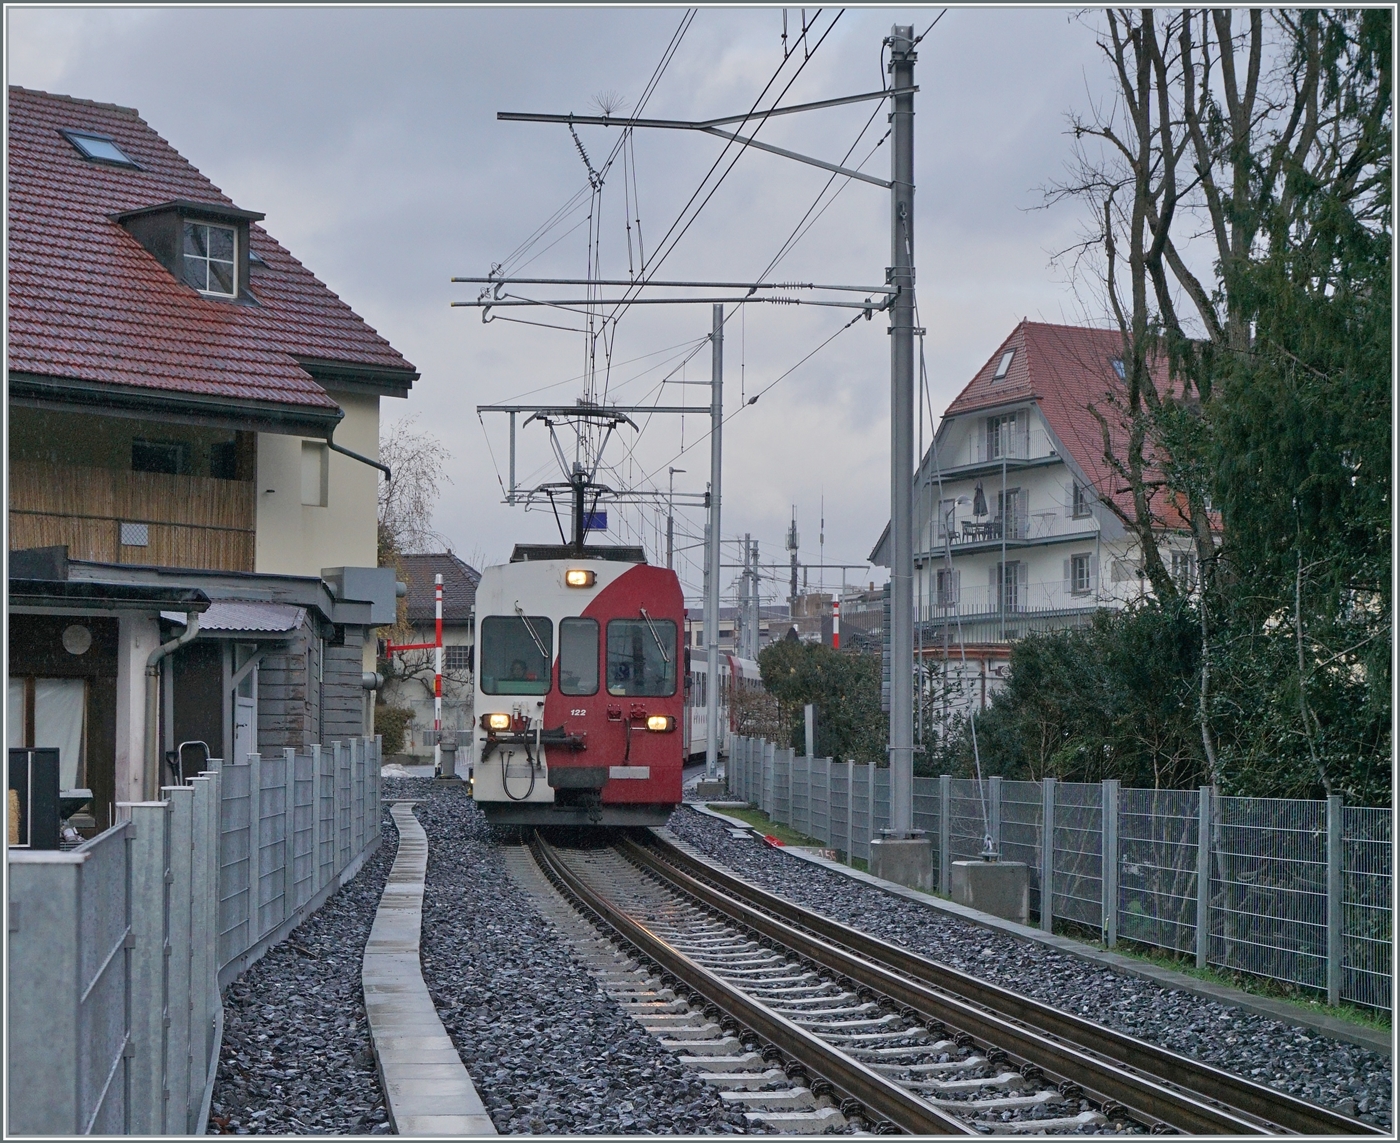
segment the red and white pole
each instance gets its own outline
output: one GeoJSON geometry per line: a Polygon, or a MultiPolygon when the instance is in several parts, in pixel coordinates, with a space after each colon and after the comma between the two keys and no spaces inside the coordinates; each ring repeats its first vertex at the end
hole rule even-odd
{"type": "Polygon", "coordinates": [[[840,601],[838,597],[833,603],[833,610],[832,614],[833,620],[832,643],[833,649],[839,649],[840,645],[840,601]]]}
{"type": "Polygon", "coordinates": [[[434,760],[436,772],[441,772],[442,690],[442,675],[444,663],[443,634],[443,581],[441,573],[435,576],[435,667],[434,690],[434,723],[435,737],[434,760]]]}

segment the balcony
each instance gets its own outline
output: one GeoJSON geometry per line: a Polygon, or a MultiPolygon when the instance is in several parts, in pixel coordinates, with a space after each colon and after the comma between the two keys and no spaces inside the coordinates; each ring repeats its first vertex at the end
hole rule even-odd
{"type": "Polygon", "coordinates": [[[991,585],[965,586],[954,592],[944,594],[925,580],[916,584],[916,612],[918,621],[939,625],[957,620],[983,620],[1008,615],[1059,615],[1075,612],[1091,612],[1104,605],[1094,590],[1081,593],[1066,591],[1063,581],[1044,581],[1032,583],[1008,583],[1003,590],[991,585]]]}
{"type": "Polygon", "coordinates": [[[1017,465],[1056,458],[1049,436],[1042,428],[1035,428],[1022,431],[1003,431],[994,435],[983,430],[972,433],[957,450],[945,456],[944,463],[950,465],[944,472],[980,466],[1000,466],[1003,460],[1017,465]]]}
{"type": "Polygon", "coordinates": [[[71,558],[91,561],[250,572],[254,570],[256,507],[254,482],[16,460],[10,464],[9,526],[11,550],[67,544],[71,558]]]}

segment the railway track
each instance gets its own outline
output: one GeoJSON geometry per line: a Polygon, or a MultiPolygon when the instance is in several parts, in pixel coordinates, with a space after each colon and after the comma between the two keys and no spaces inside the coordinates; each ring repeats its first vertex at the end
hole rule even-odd
{"type": "MultiPolygon", "coordinates": [[[[1370,1125],[1142,1042],[869,937],[715,869],[653,832],[590,849],[555,848],[536,834],[530,848],[541,870],[596,926],[643,963],[655,964],[661,982],[736,1050],[732,1060],[803,1085],[806,1106],[832,1109],[833,1127],[854,1119],[875,1131],[933,1134],[1128,1132],[1132,1133],[1360,1135],[1384,1134],[1370,1125]]],[[[781,1086],[731,1076],[730,1087],[781,1086]]]]}

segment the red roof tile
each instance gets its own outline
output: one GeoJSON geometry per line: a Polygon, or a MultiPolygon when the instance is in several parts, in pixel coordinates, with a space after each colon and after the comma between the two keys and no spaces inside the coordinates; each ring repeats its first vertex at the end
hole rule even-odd
{"type": "Polygon", "coordinates": [[[250,247],[266,266],[253,268],[249,287],[259,306],[209,300],[177,279],[111,216],[177,199],[235,205],[131,109],[9,87],[9,367],[11,371],[317,409],[336,405],[294,358],[314,358],[403,372],[411,382],[414,367],[255,222],[250,228],[250,247]],[[109,134],[141,170],[85,160],[59,132],[63,128],[109,134]]]}
{"type": "MultiPolygon", "coordinates": [[[[1102,499],[1111,499],[1131,515],[1132,500],[1123,480],[1114,473],[1105,459],[1102,428],[1089,409],[1096,408],[1107,421],[1114,456],[1126,457],[1128,434],[1126,423],[1127,392],[1112,363],[1123,354],[1123,340],[1119,330],[1025,322],[1020,322],[943,414],[951,416],[1021,401],[1035,400],[1047,424],[1102,499]],[[1016,351],[1005,379],[993,381],[997,364],[1008,349],[1016,351]]],[[[1173,528],[1185,527],[1183,517],[1161,492],[1153,497],[1152,508],[1160,523],[1173,528]]],[[[1164,362],[1153,371],[1159,391],[1166,393],[1168,381],[1164,362]]]]}

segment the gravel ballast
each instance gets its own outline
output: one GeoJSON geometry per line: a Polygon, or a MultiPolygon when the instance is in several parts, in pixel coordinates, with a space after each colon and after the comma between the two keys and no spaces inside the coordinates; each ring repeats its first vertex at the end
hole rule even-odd
{"type": "Polygon", "coordinates": [[[520,1134],[677,1134],[748,1133],[742,1113],[725,1107],[715,1089],[685,1068],[609,998],[508,875],[497,840],[461,784],[411,778],[385,783],[385,802],[401,796],[425,799],[414,809],[427,834],[429,850],[424,902],[421,957],[424,977],[442,1020],[499,1132],[520,1134]]]}
{"type": "Polygon", "coordinates": [[[1389,1129],[1393,1117],[1391,1061],[1378,1053],[1189,993],[1121,974],[1045,946],[977,926],[788,855],[754,840],[735,838],[723,822],[683,807],[671,816],[668,828],[680,839],[758,885],[826,915],[924,955],[1123,1032],[1389,1129]]]}
{"type": "Polygon", "coordinates": [[[397,848],[397,832],[387,813],[381,824],[381,844],[353,880],[330,897],[319,910],[231,984],[224,1000],[224,1032],[208,1127],[210,1134],[389,1134],[390,1128],[372,1053],[361,984],[362,955],[397,848]]]}

